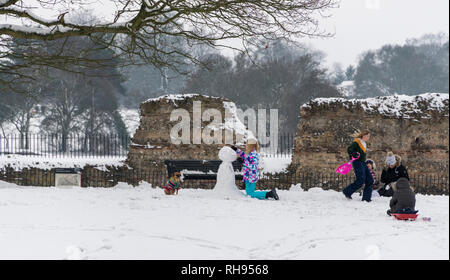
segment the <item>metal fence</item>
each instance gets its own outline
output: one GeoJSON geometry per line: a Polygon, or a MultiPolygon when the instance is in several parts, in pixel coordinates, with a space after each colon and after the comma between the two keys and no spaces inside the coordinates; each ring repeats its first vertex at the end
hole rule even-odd
{"type": "MultiPolygon", "coordinates": [[[[264,186],[275,187],[281,189],[288,189],[293,185],[299,185],[304,190],[308,190],[312,188],[320,188],[326,190],[332,190],[341,191],[349,185],[354,182],[355,178],[353,175],[342,175],[334,173],[287,173],[283,174],[277,174],[269,176],[260,180],[259,184],[264,186]]],[[[449,179],[448,175],[411,175],[410,180],[411,186],[416,193],[435,195],[449,195],[449,179]]],[[[381,187],[381,184],[377,187],[381,187]]]]}
{"type": "MultiPolygon", "coordinates": [[[[96,134],[92,135],[78,134],[69,134],[65,136],[58,134],[17,134],[13,135],[0,135],[0,155],[17,155],[35,157],[62,158],[83,157],[93,158],[122,157],[126,157],[128,153],[131,142],[129,135],[111,134],[96,134]]],[[[291,156],[293,150],[295,134],[280,134],[275,142],[264,144],[261,148],[261,157],[291,156]]]]}
{"type": "Polygon", "coordinates": [[[262,157],[286,157],[292,155],[295,144],[295,134],[287,133],[279,134],[276,140],[270,137],[268,138],[269,140],[267,144],[262,144],[260,153],[262,157]]]}
{"type": "Polygon", "coordinates": [[[130,137],[125,134],[121,135],[117,134],[97,134],[91,135],[75,134],[71,134],[64,136],[60,134],[19,134],[15,135],[0,136],[0,154],[40,157],[60,158],[65,157],[122,157],[128,154],[130,143],[130,137]]]}
{"type": "MultiPolygon", "coordinates": [[[[299,186],[304,190],[308,190],[312,188],[321,188],[325,190],[332,190],[341,191],[347,186],[355,180],[354,176],[348,175],[344,176],[337,174],[305,173],[298,173],[288,172],[277,174],[265,175],[258,181],[257,188],[262,189],[276,188],[282,190],[287,190],[294,186],[299,186]]],[[[129,169],[113,170],[99,170],[92,167],[83,169],[81,176],[81,181],[82,187],[113,187],[122,182],[137,186],[145,182],[149,183],[154,187],[161,187],[167,182],[167,174],[166,170],[160,169],[141,171],[129,169]]],[[[0,180],[9,182],[24,186],[55,186],[55,171],[32,168],[22,170],[0,169],[0,180]]],[[[422,175],[414,175],[410,177],[411,185],[416,193],[434,195],[449,195],[449,180],[448,176],[430,175],[426,176],[422,175]]],[[[215,180],[187,180],[182,183],[182,188],[210,189],[214,188],[215,180]]],[[[240,180],[235,183],[243,190],[244,186],[240,180]]]]}

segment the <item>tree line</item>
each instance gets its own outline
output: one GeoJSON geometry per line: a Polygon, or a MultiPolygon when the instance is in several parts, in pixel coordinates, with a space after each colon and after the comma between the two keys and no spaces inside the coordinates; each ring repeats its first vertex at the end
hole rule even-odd
{"type": "Polygon", "coordinates": [[[35,51],[52,53],[58,50],[57,46],[61,44],[71,44],[70,51],[77,51],[82,47],[90,44],[93,50],[97,47],[97,51],[84,55],[99,58],[106,58],[109,63],[96,67],[84,67],[80,65],[66,66],[62,69],[51,67],[30,67],[21,73],[27,78],[19,78],[2,73],[4,80],[9,79],[7,86],[0,87],[0,132],[6,137],[5,124],[13,125],[20,138],[20,144],[22,148],[28,148],[28,136],[32,118],[38,118],[40,122],[40,131],[50,134],[59,134],[63,140],[62,149],[65,150],[67,146],[64,140],[72,133],[80,133],[88,135],[103,133],[126,133],[126,127],[118,111],[120,106],[118,97],[126,92],[121,83],[123,78],[118,69],[119,61],[115,58],[112,50],[98,46],[86,37],[73,37],[66,41],[58,40],[48,43],[37,42],[32,40],[20,39],[14,39],[10,41],[8,46],[10,51],[6,61],[12,68],[16,64],[19,68],[25,63],[18,54],[24,54],[35,51]]]}
{"type": "Polygon", "coordinates": [[[428,34],[418,38],[408,40],[404,45],[394,45],[388,44],[377,50],[364,53],[360,59],[354,76],[355,86],[355,96],[360,97],[367,97],[398,94],[415,95],[428,92],[449,93],[449,43],[448,34],[439,33],[437,34],[428,34]]]}
{"type": "MultiPolygon", "coordinates": [[[[25,83],[21,78],[8,80],[8,87],[1,87],[0,104],[0,129],[4,123],[13,124],[19,134],[28,134],[30,127],[30,119],[37,116],[41,118],[41,131],[66,135],[74,132],[88,134],[103,132],[126,134],[126,126],[117,110],[122,107],[137,109],[140,103],[149,98],[172,93],[197,93],[228,98],[232,100],[242,109],[252,108],[279,109],[280,132],[295,133],[298,122],[299,107],[311,99],[319,97],[342,97],[338,86],[344,81],[353,81],[355,87],[350,97],[362,98],[395,94],[413,95],[428,92],[448,93],[449,42],[447,34],[429,34],[420,38],[408,40],[404,45],[386,45],[379,49],[361,54],[358,64],[344,68],[339,65],[325,66],[325,54],[301,44],[293,44],[286,40],[279,40],[253,48],[244,53],[238,53],[232,57],[224,55],[213,48],[201,45],[190,48],[191,53],[195,53],[199,63],[185,63],[176,69],[166,66],[158,67],[141,63],[124,67],[122,59],[115,56],[115,51],[86,37],[77,37],[44,43],[23,39],[12,39],[9,46],[13,54],[22,54],[32,52],[57,52],[60,44],[71,44],[66,50],[75,53],[80,53],[80,60],[99,58],[103,62],[96,67],[85,67],[79,64],[59,68],[51,67],[30,67],[22,74],[32,78],[25,83]],[[91,52],[83,53],[81,48],[90,45],[91,52]]],[[[7,61],[11,66],[24,64],[20,56],[10,54],[7,61]]],[[[8,75],[0,73],[5,81],[8,75]]]]}
{"type": "Polygon", "coordinates": [[[281,132],[295,133],[298,123],[299,107],[311,99],[321,97],[364,98],[397,94],[415,95],[430,92],[449,93],[449,40],[447,34],[439,33],[437,34],[427,34],[419,38],[409,39],[402,45],[386,45],[375,51],[368,51],[360,55],[357,65],[349,65],[345,68],[339,65],[334,65],[330,68],[324,66],[325,54],[319,52],[305,46],[294,45],[281,41],[255,49],[250,55],[240,54],[231,59],[217,53],[206,54],[202,59],[204,66],[197,67],[185,82],[182,92],[197,92],[230,98],[242,107],[279,109],[281,132]],[[345,80],[354,86],[348,96],[344,94],[340,86],[345,80]]]}

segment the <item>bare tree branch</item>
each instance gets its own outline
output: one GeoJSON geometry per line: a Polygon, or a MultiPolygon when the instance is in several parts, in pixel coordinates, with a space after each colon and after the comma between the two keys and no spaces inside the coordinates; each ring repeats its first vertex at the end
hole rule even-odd
{"type": "MultiPolygon", "coordinates": [[[[92,23],[75,20],[72,12],[66,10],[61,12],[51,20],[35,13],[28,1],[8,0],[0,0],[0,73],[10,71],[1,60],[8,51],[5,42],[11,38],[47,42],[62,41],[60,51],[55,53],[35,52],[33,58],[27,57],[25,65],[45,65],[61,69],[71,65],[83,65],[83,67],[96,67],[106,62],[89,56],[91,45],[77,49],[78,53],[67,52],[68,38],[79,37],[87,37],[98,46],[113,49],[118,57],[122,58],[124,65],[144,63],[153,65],[158,68],[169,67],[177,70],[177,66],[187,61],[199,63],[198,59],[191,54],[189,46],[203,44],[213,47],[228,47],[246,52],[250,46],[261,46],[269,41],[282,39],[291,40],[306,36],[328,36],[332,35],[319,29],[319,19],[323,17],[323,13],[336,6],[338,0],[158,0],[112,0],[116,8],[111,14],[110,19],[92,23]],[[233,47],[226,43],[230,39],[240,39],[244,49],[233,47]],[[2,24],[1,17],[8,19],[2,24]]],[[[71,0],[33,0],[42,7],[54,9],[70,5],[71,0]]]]}

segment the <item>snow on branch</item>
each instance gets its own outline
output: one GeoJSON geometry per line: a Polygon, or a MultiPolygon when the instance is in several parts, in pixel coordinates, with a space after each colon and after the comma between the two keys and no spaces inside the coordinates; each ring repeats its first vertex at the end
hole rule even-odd
{"type": "Polygon", "coordinates": [[[223,47],[246,52],[252,47],[258,47],[272,40],[285,39],[289,40],[306,36],[331,36],[319,28],[319,19],[325,17],[329,10],[336,7],[337,0],[202,0],[105,0],[101,1],[85,0],[76,1],[66,0],[32,0],[28,1],[0,0],[0,37],[28,40],[45,41],[66,40],[73,37],[87,37],[106,48],[110,48],[131,64],[150,64],[158,68],[170,68],[179,72],[179,66],[187,62],[200,63],[199,59],[192,54],[192,46],[203,44],[212,48],[223,47]],[[241,41],[242,47],[233,46],[228,39],[237,39],[241,41]],[[86,19],[90,15],[96,19],[86,19]]]}
{"type": "MultiPolygon", "coordinates": [[[[142,1],[123,0],[109,1],[116,7],[108,10],[109,18],[101,23],[88,26],[76,23],[66,19],[73,11],[62,12],[53,19],[48,19],[32,11],[32,6],[24,6],[22,1],[11,1],[0,0],[0,15],[8,16],[7,21],[1,24],[0,35],[9,35],[15,37],[52,40],[64,37],[89,35],[98,32],[127,34],[133,37],[135,42],[143,41],[149,36],[162,33],[172,36],[180,36],[187,39],[204,40],[210,42],[231,38],[240,38],[245,39],[251,37],[271,38],[288,37],[294,35],[326,35],[318,30],[318,16],[324,11],[335,6],[335,0],[310,0],[306,1],[270,0],[253,1],[249,0],[219,1],[215,0],[189,1],[171,0],[159,1],[146,0],[142,1]],[[28,21],[21,26],[8,22],[11,17],[28,21]],[[39,33],[36,28],[42,29],[39,33]],[[29,26],[34,24],[33,29],[29,26]]],[[[63,9],[60,7],[70,7],[71,1],[54,1],[60,5],[53,7],[53,11],[63,9]]],[[[35,0],[36,3],[49,8],[49,2],[41,0],[35,0]]],[[[109,9],[105,7],[97,3],[97,9],[109,9]]]]}

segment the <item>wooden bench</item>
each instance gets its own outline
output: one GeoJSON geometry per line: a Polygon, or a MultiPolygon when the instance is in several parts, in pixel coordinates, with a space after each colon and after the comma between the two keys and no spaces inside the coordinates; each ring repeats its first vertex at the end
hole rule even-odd
{"type": "MultiPolygon", "coordinates": [[[[166,160],[165,164],[167,168],[168,174],[170,176],[175,172],[181,172],[183,180],[216,180],[219,167],[222,161],[218,160],[166,160]]],[[[235,172],[235,176],[236,180],[242,180],[243,176],[241,172],[243,162],[240,158],[232,163],[235,172]]]]}

